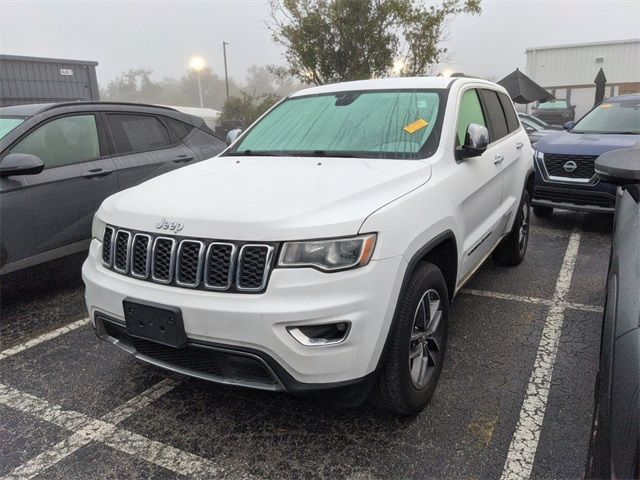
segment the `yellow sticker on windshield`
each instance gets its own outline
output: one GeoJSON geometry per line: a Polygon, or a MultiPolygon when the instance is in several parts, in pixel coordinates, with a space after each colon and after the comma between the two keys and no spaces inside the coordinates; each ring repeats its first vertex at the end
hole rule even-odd
{"type": "Polygon", "coordinates": [[[425,127],[429,124],[426,120],[422,119],[419,119],[407,125],[403,128],[407,133],[413,134],[425,127]]]}
{"type": "Polygon", "coordinates": [[[614,105],[611,103],[604,103],[600,105],[600,108],[610,108],[614,105]]]}

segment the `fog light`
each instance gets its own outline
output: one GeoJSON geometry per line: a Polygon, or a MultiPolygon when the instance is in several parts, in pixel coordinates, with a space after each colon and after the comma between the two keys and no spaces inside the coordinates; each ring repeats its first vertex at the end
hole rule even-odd
{"type": "Polygon", "coordinates": [[[287,327],[288,332],[301,344],[307,346],[322,346],[338,344],[344,341],[348,335],[352,323],[344,321],[318,325],[308,325],[287,327]]]}

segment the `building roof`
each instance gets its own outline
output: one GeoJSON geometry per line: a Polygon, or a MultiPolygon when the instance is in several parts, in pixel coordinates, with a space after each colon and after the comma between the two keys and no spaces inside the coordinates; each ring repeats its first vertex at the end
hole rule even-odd
{"type": "Polygon", "coordinates": [[[40,57],[24,56],[10,55],[0,54],[0,60],[21,61],[49,63],[73,64],[95,66],[99,65],[97,61],[92,61],[76,60],[68,59],[50,58],[40,57]]]}
{"type": "Polygon", "coordinates": [[[634,38],[636,39],[613,40],[609,41],[593,42],[572,44],[550,45],[551,46],[532,47],[526,48],[525,52],[556,49],[573,48],[606,45],[626,44],[633,43],[640,43],[640,38],[634,38]]]}

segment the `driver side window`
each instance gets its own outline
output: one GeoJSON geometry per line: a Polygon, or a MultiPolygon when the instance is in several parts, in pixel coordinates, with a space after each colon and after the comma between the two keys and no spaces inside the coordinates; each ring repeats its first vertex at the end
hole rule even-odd
{"type": "Polygon", "coordinates": [[[92,160],[100,157],[100,151],[96,121],[93,114],[62,117],[48,122],[29,134],[11,149],[11,153],[22,153],[36,155],[44,162],[46,168],[52,168],[92,160]]]}
{"type": "Polygon", "coordinates": [[[486,123],[477,91],[475,89],[471,89],[464,92],[461,99],[457,125],[457,145],[460,146],[464,144],[467,129],[470,123],[478,124],[486,127],[486,123]]]}

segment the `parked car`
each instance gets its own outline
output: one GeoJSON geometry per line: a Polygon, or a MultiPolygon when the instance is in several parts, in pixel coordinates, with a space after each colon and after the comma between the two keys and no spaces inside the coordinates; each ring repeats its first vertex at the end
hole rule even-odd
{"type": "Polygon", "coordinates": [[[96,214],[90,254],[83,267],[87,306],[99,336],[149,363],[216,382],[297,393],[329,391],[357,404],[373,393],[380,405],[398,414],[414,414],[425,406],[436,386],[444,360],[450,300],[491,253],[501,264],[516,265],[524,260],[529,234],[530,193],[533,183],[532,149],[505,89],[493,83],[469,78],[424,77],[359,81],[310,88],[289,96],[241,135],[215,162],[204,162],[152,180],[107,199],[96,214]]]}
{"type": "Polygon", "coordinates": [[[549,124],[556,125],[563,125],[568,122],[575,120],[575,105],[571,105],[566,99],[557,99],[538,104],[538,106],[532,113],[533,116],[542,120],[549,124]]]}
{"type": "Polygon", "coordinates": [[[616,186],[600,179],[595,175],[594,162],[598,156],[608,151],[632,146],[640,140],[640,94],[633,94],[613,97],[603,102],[593,109],[567,131],[545,137],[535,144],[535,157],[536,179],[532,203],[537,216],[550,216],[555,208],[592,212],[613,213],[616,199],[616,186]]]}
{"type": "Polygon", "coordinates": [[[519,112],[518,115],[521,121],[522,122],[526,120],[528,124],[532,123],[543,129],[548,130],[563,130],[563,126],[553,125],[549,124],[540,119],[528,114],[519,112]]]}
{"type": "Polygon", "coordinates": [[[592,431],[587,468],[587,478],[599,479],[603,478],[640,479],[640,305],[638,301],[640,289],[640,264],[638,260],[640,249],[640,148],[615,150],[604,154],[596,160],[596,172],[603,181],[618,186],[619,195],[615,215],[615,224],[607,286],[607,296],[602,329],[599,371],[596,384],[592,431]]]}
{"type": "Polygon", "coordinates": [[[102,201],[112,194],[179,167],[214,156],[225,148],[225,143],[217,138],[201,119],[166,108],[129,104],[91,102],[23,105],[0,108],[0,216],[2,224],[0,231],[0,274],[4,274],[87,249],[90,241],[92,217],[102,201]]]}
{"type": "Polygon", "coordinates": [[[528,115],[520,114],[519,115],[520,120],[525,130],[532,145],[547,135],[551,134],[556,133],[562,129],[560,128],[554,128],[549,125],[547,126],[553,128],[548,128],[540,126],[543,122],[536,119],[534,121],[530,119],[536,118],[528,115]]]}

